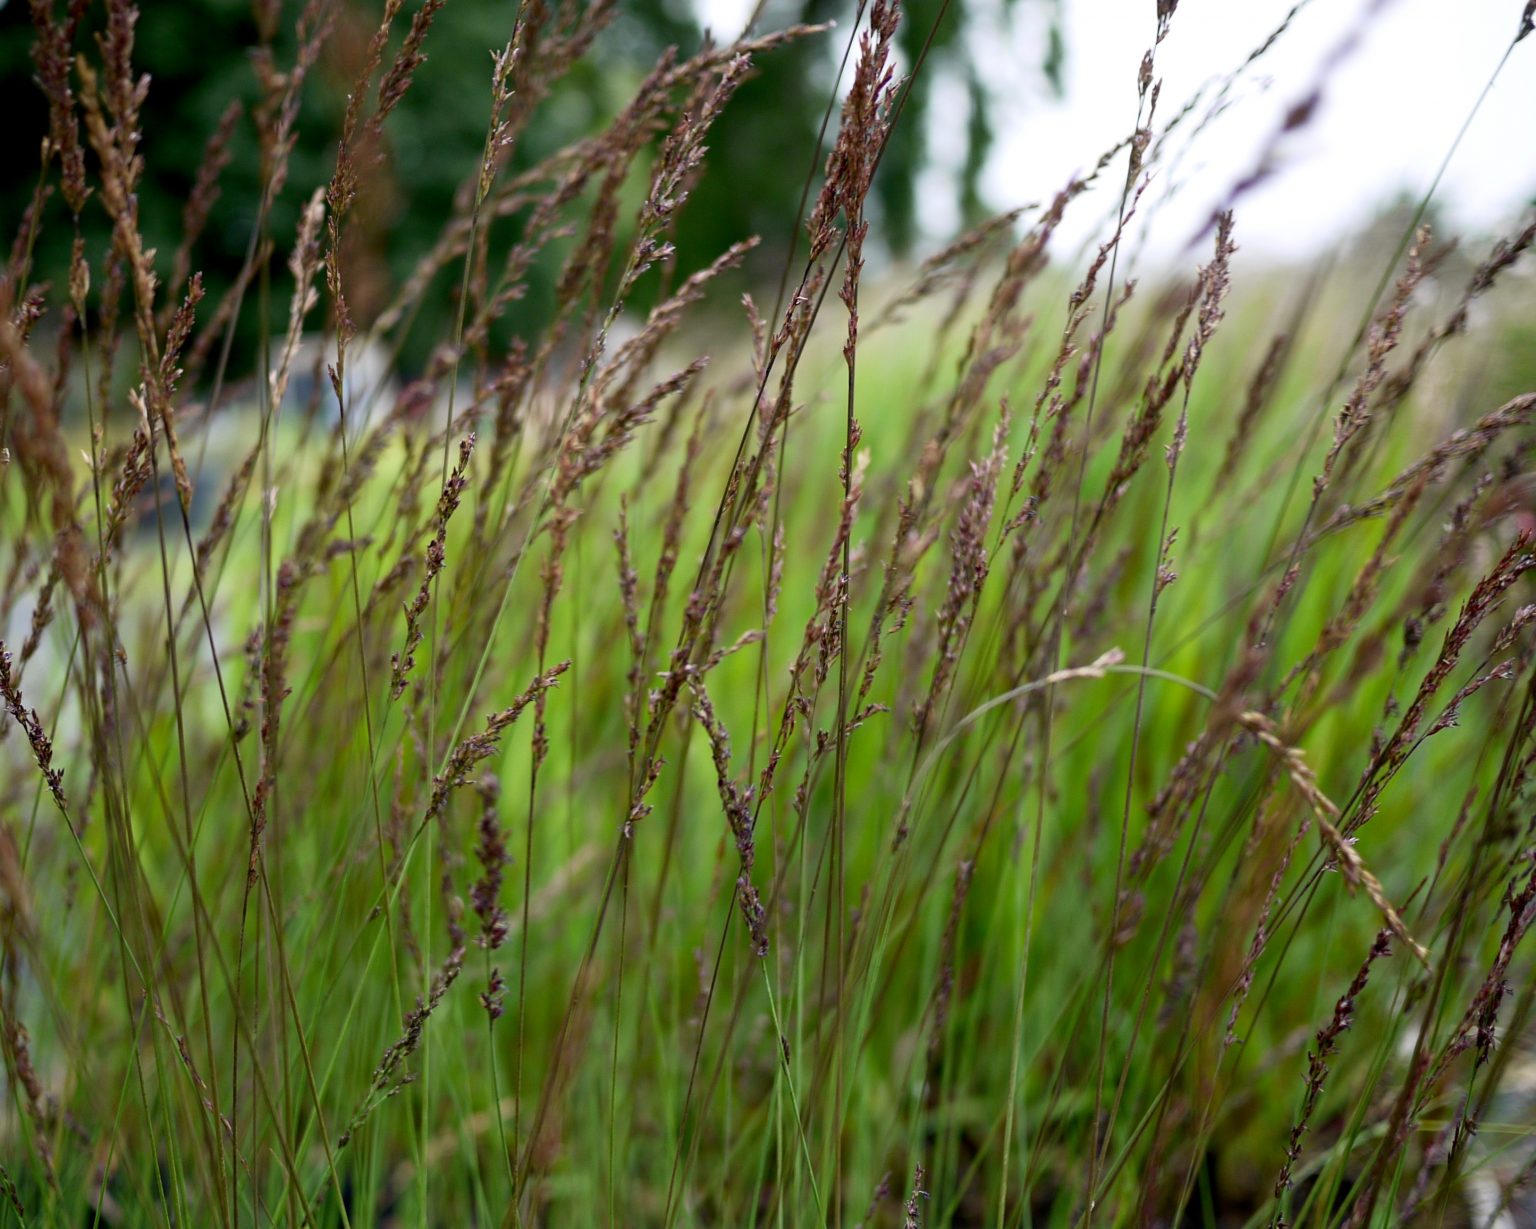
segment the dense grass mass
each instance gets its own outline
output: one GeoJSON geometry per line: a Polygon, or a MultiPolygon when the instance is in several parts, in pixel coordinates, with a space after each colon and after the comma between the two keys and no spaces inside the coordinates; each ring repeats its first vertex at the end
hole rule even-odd
{"type": "Polygon", "coordinates": [[[273,232],[297,107],[332,23],[329,5],[256,4],[264,182],[241,275],[221,302],[200,301],[199,236],[219,187],[219,132],[174,251],[146,251],[134,204],[142,180],[133,9],[33,2],[35,65],[51,111],[36,195],[0,281],[0,631],[1,1225],[583,1226],[1512,1225],[1533,1223],[1532,924],[1536,919],[1536,640],[1530,219],[1496,241],[1445,242],[1422,225],[1428,197],[1390,238],[1307,273],[1233,275],[1247,176],[1193,247],[1184,276],[1136,287],[1139,237],[1158,222],[1164,172],[1256,59],[1184,105],[1158,98],[1157,47],[1178,35],[1176,4],[1159,2],[1125,140],[1043,204],[986,221],[915,269],[864,284],[880,221],[864,204],[902,109],[894,0],[861,5],[853,33],[796,28],[666,55],[583,141],[513,176],[506,161],[557,78],[580,67],[614,6],[525,2],[487,80],[488,135],[432,256],[366,320],[348,310],[349,287],[371,269],[350,242],[358,191],[389,146],[389,115],[453,5],[387,6],[357,72],[330,179],[308,198],[297,234],[273,232]],[[739,294],[740,245],[697,272],[671,261],[716,119],[744,78],[787,40],[839,37],[850,53],[824,151],[803,150],[806,202],[784,282],[739,294]],[[555,269],[558,307],[510,349],[490,340],[532,269],[555,269]],[[34,268],[37,234],[105,209],[111,249],[77,244],[69,269],[34,268]],[[455,322],[421,372],[394,368],[425,301],[455,322]],[[1106,218],[1099,245],[1075,254],[1054,241],[1068,210],[1106,218]],[[267,343],[254,361],[224,343],[254,313],[267,343]]]}

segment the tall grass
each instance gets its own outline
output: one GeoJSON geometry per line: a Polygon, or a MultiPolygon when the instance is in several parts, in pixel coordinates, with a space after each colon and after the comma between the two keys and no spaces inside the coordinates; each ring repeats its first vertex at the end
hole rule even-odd
{"type": "Polygon", "coordinates": [[[359,188],[388,153],[388,119],[453,6],[388,2],[358,65],[327,184],[289,183],[294,124],[335,15],[311,0],[283,42],[280,5],[255,5],[260,105],[218,123],[174,253],[147,250],[134,195],[144,176],[132,6],[32,3],[36,67],[51,110],[36,194],[0,283],[3,766],[0,790],[1,1221],[25,1225],[1515,1225],[1532,1212],[1531,926],[1536,920],[1536,661],[1530,392],[1499,322],[1520,319],[1533,221],[1470,255],[1412,223],[1395,255],[1345,259],[1336,278],[1233,280],[1248,176],[1236,181],[1184,280],[1138,290],[1134,237],[1159,222],[1159,173],[1227,97],[1223,85],[1170,112],[1155,67],[1177,5],[1158,3],[1131,133],[1040,207],[999,216],[958,238],[897,285],[863,276],[880,224],[868,196],[903,104],[894,0],[859,7],[839,117],[829,129],[776,300],[728,292],[750,242],[689,274],[670,259],[717,118],[758,59],[825,30],[798,27],[665,55],[590,136],[525,170],[511,157],[552,89],[603,38],[616,6],[524,3],[487,79],[487,140],[433,251],[371,320],[347,306],[366,259],[349,242],[359,188]],[[265,155],[244,268],[217,303],[194,271],[232,130],[253,123],[265,155]],[[455,305],[427,368],[395,382],[359,377],[364,355],[397,353],[429,297],[455,305]],[[506,342],[497,327],[534,268],[558,267],[557,304],[536,334],[506,342]],[[67,271],[33,269],[36,235],[105,209],[111,249],[77,243],[67,271]],[[1057,249],[1063,217],[1108,210],[1103,242],[1080,257],[1057,249]],[[271,203],[310,190],[297,235],[272,233],[271,203]],[[264,341],[248,377],[232,338],[255,312],[264,341]]]}

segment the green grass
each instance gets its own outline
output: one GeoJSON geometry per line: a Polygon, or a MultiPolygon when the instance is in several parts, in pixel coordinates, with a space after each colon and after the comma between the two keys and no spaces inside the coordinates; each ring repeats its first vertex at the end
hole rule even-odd
{"type": "MultiPolygon", "coordinates": [[[[683,107],[730,74],[705,52],[557,199],[558,165],[532,182],[552,217],[496,214],[502,186],[460,216],[544,243],[570,222],[578,241],[556,249],[571,292],[524,359],[474,346],[345,436],[323,377],[312,416],[236,387],[206,469],[196,467],[218,347],[175,388],[140,360],[167,347],[165,324],[68,317],[53,297],[38,321],[7,324],[6,707],[0,822],[3,1224],[668,1225],[1464,1224],[1532,1163],[1522,1042],[1530,1017],[1532,646],[1528,598],[1528,287],[1501,283],[1470,330],[1409,358],[1453,314],[1477,268],[1420,278],[1435,241],[1420,239],[1380,301],[1367,301],[1380,258],[1351,260],[1297,313],[1298,280],[1213,259],[1163,292],[1143,286],[1097,342],[1113,274],[1026,259],[1043,233],[1031,216],[952,262],[969,277],[954,313],[933,293],[888,328],[870,325],[907,275],[841,283],[862,317],[855,403],[846,403],[845,307],[829,293],[818,319],[786,300],[764,363],[724,281],[621,341],[609,328],[647,268],[692,174],[683,107]],[[112,510],[153,479],[127,450],[142,425],[121,391],[89,405],[104,434],[92,444],[83,391],[157,383],[202,501],[187,515],[167,496],[103,551],[112,510]],[[444,516],[445,477],[473,429],[462,500],[444,516]],[[1249,391],[1278,330],[1295,330],[1272,379],[1249,391]],[[634,247],[603,220],[635,197],[634,247]],[[849,506],[851,587],[841,610],[842,509],[849,506]],[[852,413],[863,430],[852,477],[840,472],[852,413]],[[390,690],[413,626],[415,663],[390,690]],[[1423,717],[1402,725],[1425,678],[1423,717]],[[1374,316],[1380,340],[1349,343],[1374,316]]],[[[321,232],[304,272],[323,292],[291,325],[327,330],[352,266],[319,267],[346,224],[333,195],[337,237],[321,232]]],[[[863,209],[846,169],[831,177],[832,240],[807,266],[805,300],[843,277],[838,227],[863,209]]],[[[456,252],[414,294],[467,295],[463,339],[496,291],[456,252]]],[[[889,111],[844,114],[841,150],[878,149],[889,111]]],[[[172,442],[153,413],[148,455],[168,482],[172,442]]],[[[293,286],[270,270],[261,303],[287,303],[293,286]]]]}

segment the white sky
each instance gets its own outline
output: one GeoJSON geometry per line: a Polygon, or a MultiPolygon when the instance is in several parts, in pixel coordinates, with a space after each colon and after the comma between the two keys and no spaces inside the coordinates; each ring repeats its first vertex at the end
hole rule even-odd
{"type": "MultiPolygon", "coordinates": [[[[1238,206],[1237,239],[1251,255],[1302,256],[1334,241],[1398,194],[1423,192],[1516,30],[1523,0],[1309,0],[1280,41],[1239,81],[1227,111],[1206,130],[1179,169],[1180,195],[1160,212],[1150,242],[1153,253],[1177,255],[1232,184],[1248,172],[1287,108],[1307,95],[1333,49],[1358,28],[1361,39],[1325,81],[1323,107],[1309,124],[1278,147],[1278,172],[1238,206]]],[[[1132,127],[1136,113],[1136,69],[1155,32],[1155,0],[1064,0],[1066,51],[1065,98],[1053,99],[1040,77],[1044,7],[1020,0],[1012,30],[983,16],[972,40],[972,54],[994,93],[995,154],[984,179],[988,201],[1000,208],[1048,197],[1132,127]]],[[[1536,193],[1536,35],[1518,45],[1456,154],[1437,199],[1460,224],[1487,229],[1516,214],[1536,193]]],[[[1164,80],[1159,114],[1166,120],[1204,83],[1228,74],[1281,22],[1293,0],[1181,0],[1168,37],[1157,52],[1156,75],[1164,80]]],[[[738,31],[751,0],[699,0],[700,9],[722,35],[738,31]]],[[[951,115],[953,160],[959,160],[964,118],[959,91],[938,89],[936,125],[951,115]]],[[[1063,239],[1085,240],[1114,202],[1082,202],[1063,239]]],[[[927,193],[924,219],[936,234],[946,234],[955,219],[945,193],[927,193]]],[[[1148,192],[1149,203],[1169,181],[1166,171],[1148,192]]],[[[941,164],[947,143],[936,140],[941,164]]]]}

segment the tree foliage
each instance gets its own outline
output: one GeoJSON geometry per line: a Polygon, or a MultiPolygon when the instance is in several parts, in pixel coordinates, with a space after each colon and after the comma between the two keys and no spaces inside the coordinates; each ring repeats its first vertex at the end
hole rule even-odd
{"type": "MultiPolygon", "coordinates": [[[[232,100],[245,109],[230,141],[220,196],[192,262],[216,295],[241,266],[257,222],[262,160],[249,116],[262,94],[251,62],[260,37],[249,0],[185,0],[143,6],[134,59],[151,80],[144,112],[144,154],[157,173],[143,182],[139,203],[144,231],[167,262],[208,142],[232,100]]],[[[711,135],[713,173],[696,186],[678,242],[675,273],[687,275],[748,234],[764,239],[745,278],[775,281],[788,251],[807,177],[820,172],[828,107],[835,107],[838,72],[863,9],[848,0],[794,0],[760,5],[755,28],[764,31],[800,23],[830,26],[762,57],[711,135]]],[[[367,199],[359,202],[353,309],[365,323],[371,306],[367,287],[397,284],[437,235],[485,138],[490,50],[505,44],[517,9],[501,0],[450,0],[431,27],[416,84],[389,121],[385,165],[369,177],[367,199]]],[[[945,164],[962,166],[955,189],[965,218],[983,211],[980,178],[992,140],[988,89],[967,47],[977,20],[1013,20],[1021,0],[910,0],[898,36],[904,71],[923,59],[883,157],[876,186],[877,230],[891,255],[903,255],[922,234],[917,181],[938,143],[957,142],[964,156],[946,150],[945,164]],[[940,110],[936,97],[965,99],[960,111],[940,110]]],[[[513,155],[513,168],[532,165],[616,109],[669,46],[688,52],[711,34],[682,0],[620,0],[603,40],[550,97],[513,155]]],[[[346,95],[383,6],[365,0],[334,0],[330,34],[302,95],[289,181],[272,206],[266,229],[278,248],[294,233],[307,194],[327,179],[346,95]]],[[[46,124],[46,106],[32,78],[29,4],[0,7],[0,111],[12,119],[0,133],[10,173],[0,187],[0,218],[7,240],[19,233],[33,193],[38,150],[20,144],[46,124]]],[[[44,278],[65,276],[69,242],[62,201],[48,200],[33,268],[44,278]]],[[[530,271],[525,296],[508,325],[535,320],[548,309],[557,270],[552,263],[530,271]]],[[[1061,61],[1055,0],[1031,0],[1047,17],[1038,70],[1054,85],[1061,61]]],[[[89,249],[101,253],[108,243],[107,218],[94,201],[79,221],[89,249]]],[[[259,323],[254,308],[244,313],[236,366],[249,365],[259,323]]],[[[279,69],[293,61],[292,20],[284,20],[270,53],[279,69]]],[[[78,48],[94,37],[102,16],[91,4],[76,34],[78,48]]],[[[516,240],[516,219],[492,237],[492,258],[516,240]]],[[[397,44],[417,4],[408,1],[393,29],[397,44]]],[[[452,311],[446,292],[429,311],[452,311]]],[[[437,321],[423,319],[420,335],[433,335],[437,321]]],[[[407,342],[405,361],[422,359],[407,342]]]]}

